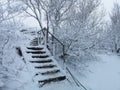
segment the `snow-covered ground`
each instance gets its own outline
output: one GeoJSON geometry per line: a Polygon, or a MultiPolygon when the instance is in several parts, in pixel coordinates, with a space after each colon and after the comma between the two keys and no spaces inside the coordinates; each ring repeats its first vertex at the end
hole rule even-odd
{"type": "Polygon", "coordinates": [[[120,90],[120,57],[116,55],[112,54],[98,54],[99,61],[96,61],[89,63],[87,68],[89,71],[90,72],[86,72],[84,73],[85,77],[83,77],[79,78],[80,82],[81,80],[82,82],[88,89],[89,90],[120,90]]]}
{"type": "MultiPolygon", "coordinates": [[[[31,76],[27,66],[24,62],[22,58],[22,57],[19,56],[16,51],[16,47],[21,46],[19,45],[25,44],[28,37],[28,36],[21,38],[21,35],[18,31],[16,35],[16,33],[13,34],[12,32],[9,38],[9,41],[6,46],[5,44],[4,50],[4,54],[3,52],[4,57],[2,58],[4,67],[5,71],[4,72],[3,67],[0,66],[0,74],[1,75],[0,79],[0,90],[69,90],[84,90],[77,87],[74,82],[70,83],[67,80],[65,81],[60,82],[56,83],[52,83],[43,87],[44,88],[39,88],[39,86],[35,83],[32,80],[32,76],[31,76]],[[1,72],[2,73],[6,75],[7,76],[2,76],[1,72]],[[1,85],[2,86],[4,87],[1,88],[1,85]],[[7,66],[7,69],[5,69],[6,68],[7,66]]],[[[96,55],[98,59],[99,60],[94,60],[87,63],[86,63],[85,68],[83,64],[84,69],[77,70],[72,71],[72,72],[79,81],[89,90],[120,90],[120,57],[114,54],[109,54],[103,53],[105,54],[98,54],[96,55]],[[78,72],[78,71],[81,73],[75,73],[78,72]],[[74,71],[75,71],[77,72],[74,73],[74,71]]]]}

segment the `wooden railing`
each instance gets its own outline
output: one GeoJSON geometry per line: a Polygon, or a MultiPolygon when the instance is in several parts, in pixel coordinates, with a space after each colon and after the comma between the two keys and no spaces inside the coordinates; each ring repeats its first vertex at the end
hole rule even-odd
{"type": "Polygon", "coordinates": [[[65,46],[58,38],[45,28],[44,28],[38,32],[38,42],[39,44],[43,44],[46,45],[46,46],[51,52],[53,56],[55,56],[59,54],[62,58],[64,58],[65,52],[65,46]],[[56,50],[59,49],[58,51],[56,50]],[[58,46],[57,47],[57,45],[58,45],[58,46]],[[59,52],[59,53],[58,54],[58,52],[59,52]]]}
{"type": "Polygon", "coordinates": [[[75,83],[78,87],[81,87],[85,90],[87,90],[87,88],[75,77],[72,73],[68,67],[66,67],[66,70],[70,75],[75,83]]]}

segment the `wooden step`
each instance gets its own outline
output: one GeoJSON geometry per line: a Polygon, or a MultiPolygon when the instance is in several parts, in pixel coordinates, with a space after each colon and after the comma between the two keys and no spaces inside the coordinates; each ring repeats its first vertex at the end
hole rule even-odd
{"type": "Polygon", "coordinates": [[[43,51],[27,51],[27,53],[38,54],[45,54],[47,52],[43,51]]]}
{"type": "Polygon", "coordinates": [[[43,85],[53,82],[61,81],[66,79],[66,77],[64,73],[63,73],[61,69],[58,65],[57,63],[46,48],[45,47],[44,45],[37,46],[38,44],[38,42],[34,40],[34,41],[31,42],[32,45],[37,45],[35,46],[28,46],[25,48],[23,49],[26,51],[23,51],[27,53],[25,54],[28,54],[29,57],[30,55],[31,61],[28,60],[30,60],[29,58],[26,60],[30,62],[30,68],[31,70],[29,71],[33,71],[30,73],[34,76],[33,80],[43,86],[43,85]]]}
{"type": "Polygon", "coordinates": [[[30,42],[30,44],[37,44],[39,42],[30,42]]]}
{"type": "Polygon", "coordinates": [[[60,70],[58,69],[55,70],[43,72],[40,74],[44,75],[48,75],[53,74],[60,72],[60,70]]]}
{"type": "Polygon", "coordinates": [[[32,46],[38,46],[38,44],[29,44],[32,46]]]}
{"type": "Polygon", "coordinates": [[[38,44],[38,42],[32,42],[29,44],[38,44]]]}
{"type": "Polygon", "coordinates": [[[43,75],[48,75],[55,74],[61,71],[59,69],[55,69],[53,70],[42,72],[40,72],[34,75],[36,76],[40,74],[43,75]]]}
{"type": "Polygon", "coordinates": [[[46,65],[40,66],[35,66],[36,69],[40,69],[45,68],[43,69],[48,68],[52,68],[56,67],[56,65],[50,64],[46,65]]]}
{"type": "Polygon", "coordinates": [[[38,44],[38,42],[32,42],[29,44],[38,44]]]}
{"type": "MultiPolygon", "coordinates": [[[[41,69],[35,69],[35,71],[33,71],[33,75],[35,75],[35,74],[44,72],[56,70],[58,69],[59,71],[59,68],[57,67],[53,67],[55,68],[51,68],[41,69]]],[[[38,74],[38,77],[34,77],[38,79],[36,80],[41,80],[47,78],[48,78],[48,76],[46,77],[43,76],[43,74],[40,78],[38,74]]],[[[62,75],[63,75],[62,72],[61,73],[57,73],[57,75],[56,74],[54,75],[49,75],[50,78],[51,77],[58,76],[59,74],[59,76],[62,75]]]]}
{"type": "Polygon", "coordinates": [[[27,47],[27,49],[34,50],[43,50],[42,46],[41,48],[39,47],[27,47]]]}
{"type": "Polygon", "coordinates": [[[39,55],[35,56],[32,56],[32,58],[48,58],[50,56],[48,55],[39,55]]]}
{"type": "Polygon", "coordinates": [[[29,61],[32,63],[48,63],[53,62],[52,59],[49,59],[45,60],[41,60],[33,61],[29,61]]]}
{"type": "Polygon", "coordinates": [[[54,82],[61,81],[66,79],[66,76],[58,76],[56,77],[50,78],[42,80],[39,80],[38,83],[42,86],[48,83],[54,82]]]}

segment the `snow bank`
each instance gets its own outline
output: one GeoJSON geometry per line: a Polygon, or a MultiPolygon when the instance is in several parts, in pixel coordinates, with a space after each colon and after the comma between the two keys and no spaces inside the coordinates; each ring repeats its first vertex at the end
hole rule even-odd
{"type": "Polygon", "coordinates": [[[0,79],[0,87],[3,87],[4,85],[4,84],[0,79]]]}

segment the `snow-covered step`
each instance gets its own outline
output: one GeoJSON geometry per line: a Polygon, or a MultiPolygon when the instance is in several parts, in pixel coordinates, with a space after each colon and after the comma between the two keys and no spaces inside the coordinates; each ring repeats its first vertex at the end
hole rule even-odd
{"type": "Polygon", "coordinates": [[[35,46],[33,45],[37,46],[38,44],[38,38],[35,39],[30,42],[30,45],[32,45],[35,46]]]}
{"type": "Polygon", "coordinates": [[[49,68],[53,68],[57,66],[53,64],[47,64],[49,65],[44,65],[40,66],[39,64],[39,66],[35,66],[36,69],[42,69],[49,68]]]}
{"type": "MultiPolygon", "coordinates": [[[[29,56],[32,58],[28,60],[30,61],[44,61],[42,62],[46,61],[50,61],[48,60],[53,61],[54,61],[53,58],[53,56],[52,58],[50,54],[49,57],[45,58],[33,58],[30,56],[34,56],[34,54],[29,54],[29,56]]],[[[39,55],[40,55],[40,54],[39,53],[39,55]]],[[[33,62],[33,63],[34,63],[35,62],[33,62]]]]}
{"type": "MultiPolygon", "coordinates": [[[[58,81],[64,80],[66,77],[64,73],[54,58],[50,53],[50,51],[46,48],[47,47],[43,45],[35,46],[31,46],[27,45],[29,46],[22,47],[23,53],[24,51],[24,56],[27,62],[27,65],[30,72],[33,77],[34,81],[43,85],[47,83],[58,81]]],[[[32,43],[37,45],[37,41],[32,41],[34,42],[32,43]]]]}
{"type": "Polygon", "coordinates": [[[48,58],[50,56],[46,54],[47,55],[32,55],[32,58],[48,58]]]}
{"type": "Polygon", "coordinates": [[[31,41],[38,41],[39,38],[35,38],[31,41]]]}
{"type": "Polygon", "coordinates": [[[60,70],[58,69],[53,70],[44,72],[41,72],[41,75],[45,75],[54,74],[60,72],[60,70]]]}
{"type": "Polygon", "coordinates": [[[38,39],[39,39],[41,38],[35,38],[31,41],[37,41],[38,43],[38,39]]]}
{"type": "MultiPolygon", "coordinates": [[[[33,68],[34,71],[31,72],[35,75],[35,74],[40,72],[42,73],[42,72],[53,71],[58,69],[59,70],[59,68],[58,67],[54,67],[55,68],[35,69],[35,68],[33,68]]],[[[61,72],[62,73],[62,72],[61,72]]],[[[62,74],[63,75],[63,74],[62,74]]]]}
{"type": "Polygon", "coordinates": [[[45,48],[41,47],[27,47],[27,49],[34,50],[43,50],[45,48]]]}
{"type": "Polygon", "coordinates": [[[52,77],[44,79],[38,81],[38,83],[42,86],[48,83],[53,82],[61,81],[66,79],[66,76],[55,76],[57,77],[52,77]]]}
{"type": "Polygon", "coordinates": [[[35,43],[33,44],[29,44],[32,46],[38,46],[37,42],[35,45],[35,43]]]}
{"type": "Polygon", "coordinates": [[[43,51],[26,51],[26,53],[37,54],[45,54],[47,52],[43,51]]]}
{"type": "Polygon", "coordinates": [[[32,56],[44,56],[48,55],[49,57],[52,56],[48,53],[43,53],[45,54],[32,54],[32,56]]]}
{"type": "Polygon", "coordinates": [[[47,59],[45,60],[39,60],[29,61],[32,63],[48,63],[53,62],[52,59],[47,59]]]}
{"type": "MultiPolygon", "coordinates": [[[[37,54],[47,54],[47,53],[45,49],[39,50],[35,50],[27,49],[26,52],[28,54],[34,54],[32,55],[37,54]]],[[[49,54],[49,53],[48,52],[48,54],[49,54]]]]}
{"type": "Polygon", "coordinates": [[[38,42],[31,42],[30,45],[34,45],[32,46],[37,45],[38,45],[38,42]]]}
{"type": "Polygon", "coordinates": [[[40,75],[40,74],[43,75],[47,75],[59,73],[61,71],[59,69],[55,69],[53,70],[41,72],[36,73],[35,76],[40,75]]]}
{"type": "Polygon", "coordinates": [[[31,43],[36,42],[38,43],[38,40],[32,40],[31,43]]]}
{"type": "Polygon", "coordinates": [[[54,74],[42,75],[35,76],[34,79],[36,81],[41,81],[46,80],[52,78],[61,77],[62,76],[66,76],[62,73],[61,72],[54,74]]]}
{"type": "Polygon", "coordinates": [[[56,65],[58,67],[52,60],[52,62],[42,63],[29,63],[33,65],[31,66],[35,66],[33,67],[37,66],[41,66],[52,65],[56,65]]]}

